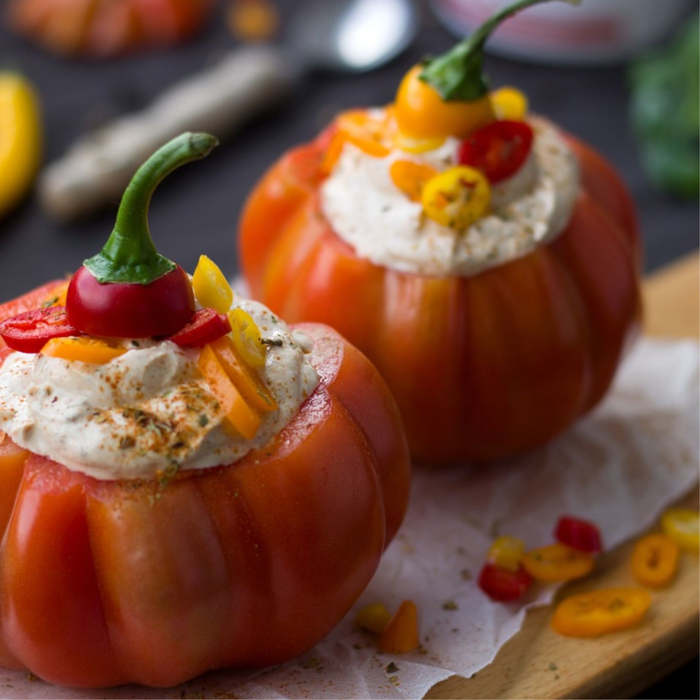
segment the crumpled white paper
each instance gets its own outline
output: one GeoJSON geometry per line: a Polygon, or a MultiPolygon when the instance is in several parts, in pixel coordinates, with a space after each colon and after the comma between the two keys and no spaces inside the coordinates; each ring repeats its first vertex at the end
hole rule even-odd
{"type": "Polygon", "coordinates": [[[644,339],[625,361],[611,393],[599,408],[550,445],[520,459],[478,470],[415,471],[411,503],[407,518],[366,592],[332,634],[301,658],[279,667],[255,673],[218,671],[168,690],[128,686],[95,692],[53,687],[20,672],[0,672],[0,695],[7,698],[84,697],[124,698],[217,697],[421,697],[436,683],[455,673],[468,676],[490,663],[501,646],[520,629],[527,607],[549,603],[555,589],[540,588],[521,604],[490,603],[474,582],[493,536],[499,532],[520,536],[532,547],[550,543],[555,520],[563,513],[585,516],[600,525],[606,547],[611,548],[652,524],[662,509],[688,491],[698,478],[698,345],[693,341],[671,342],[644,339]],[[377,653],[370,639],[352,625],[357,608],[368,602],[382,601],[392,610],[409,597],[417,603],[421,619],[421,651],[396,657],[377,653]],[[393,660],[397,669],[386,669],[393,660]]]}

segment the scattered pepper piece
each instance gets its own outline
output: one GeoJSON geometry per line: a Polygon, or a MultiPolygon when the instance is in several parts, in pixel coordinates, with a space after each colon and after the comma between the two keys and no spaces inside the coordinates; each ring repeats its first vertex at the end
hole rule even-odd
{"type": "Polygon", "coordinates": [[[103,340],[86,337],[57,337],[49,340],[41,349],[40,354],[51,357],[100,365],[105,364],[125,353],[125,348],[112,345],[103,340]]]}
{"type": "Polygon", "coordinates": [[[425,215],[442,225],[462,230],[467,228],[487,212],[490,201],[490,185],[484,175],[474,168],[462,165],[453,167],[435,176],[424,185],[421,198],[425,215]]]}
{"type": "Polygon", "coordinates": [[[261,422],[261,416],[246,402],[241,393],[229,377],[211,346],[206,344],[202,349],[198,359],[198,366],[213,393],[221,404],[225,415],[224,425],[229,427],[236,433],[248,439],[255,437],[261,422]]]}
{"type": "Polygon", "coordinates": [[[583,552],[592,553],[596,553],[602,551],[602,541],[599,529],[595,524],[589,521],[571,516],[561,516],[556,525],[554,534],[557,541],[572,548],[583,552]]]}
{"type": "Polygon", "coordinates": [[[482,567],[478,580],[479,588],[493,600],[501,602],[511,602],[519,599],[529,588],[532,582],[532,577],[521,564],[516,571],[511,571],[495,564],[488,562],[482,567]]]}
{"type": "Polygon", "coordinates": [[[234,37],[240,40],[251,42],[267,40],[273,37],[277,33],[279,26],[279,14],[273,2],[269,0],[234,0],[229,6],[226,17],[228,27],[234,37]]]}
{"type": "Polygon", "coordinates": [[[228,316],[231,327],[231,332],[230,336],[237,354],[244,363],[257,370],[261,369],[265,364],[266,356],[266,346],[261,337],[261,332],[251,315],[241,308],[235,308],[229,312],[228,316]]]}
{"type": "Polygon", "coordinates": [[[497,119],[502,120],[507,120],[520,121],[524,120],[528,110],[528,101],[526,95],[516,88],[507,86],[498,89],[490,93],[489,98],[494,112],[497,119]]]}
{"type": "Polygon", "coordinates": [[[378,118],[368,113],[364,110],[353,110],[341,114],[335,121],[336,131],[329,145],[323,160],[322,169],[325,173],[330,173],[333,169],[339,158],[346,143],[351,143],[368,155],[379,158],[387,156],[390,152],[389,144],[392,134],[392,121],[388,115],[378,118]]]}
{"type": "Polygon", "coordinates": [[[419,645],[418,618],[417,606],[410,599],[402,602],[399,608],[386,626],[379,638],[379,650],[386,653],[406,653],[416,650],[419,645]]]}
{"type": "Polygon", "coordinates": [[[488,561],[505,569],[515,572],[519,569],[525,550],[525,545],[523,541],[514,537],[505,535],[497,538],[492,543],[488,553],[488,561]]]}
{"type": "Polygon", "coordinates": [[[592,555],[572,548],[560,543],[550,545],[532,550],[524,555],[522,562],[523,566],[533,578],[545,582],[552,582],[567,581],[585,576],[593,570],[594,560],[592,555]]]}
{"type": "Polygon", "coordinates": [[[397,160],[392,163],[389,170],[390,176],[394,185],[410,199],[413,201],[420,201],[423,189],[426,183],[438,174],[437,170],[429,165],[421,164],[406,160],[397,160]]]}
{"type": "Polygon", "coordinates": [[[227,313],[231,307],[233,299],[233,292],[226,278],[216,264],[207,255],[201,255],[192,278],[192,288],[197,299],[203,307],[210,307],[221,313],[227,313]]]}
{"type": "Polygon", "coordinates": [[[673,508],[666,511],[661,518],[661,526],[664,532],[670,537],[682,548],[688,550],[697,552],[699,547],[700,539],[700,524],[698,512],[694,510],[685,508],[673,508]]]}
{"type": "Polygon", "coordinates": [[[552,628],[561,635],[576,637],[595,637],[633,626],[643,618],[651,603],[650,593],[640,588],[610,588],[574,595],[563,600],[557,606],[551,621],[552,628]]]}
{"type": "Polygon", "coordinates": [[[391,614],[382,603],[371,603],[361,608],[356,617],[356,623],[360,628],[378,635],[383,632],[391,618],[391,614]]]}
{"type": "Polygon", "coordinates": [[[666,534],[651,534],[642,538],[636,543],[633,553],[631,563],[633,573],[638,582],[643,585],[655,588],[667,586],[674,577],[678,568],[679,548],[678,544],[666,534]]]}

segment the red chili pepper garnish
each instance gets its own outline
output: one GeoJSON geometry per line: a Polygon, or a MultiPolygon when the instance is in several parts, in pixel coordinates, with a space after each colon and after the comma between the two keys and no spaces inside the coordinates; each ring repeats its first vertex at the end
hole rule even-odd
{"type": "Polygon", "coordinates": [[[153,192],[162,179],[179,166],[208,154],[218,142],[213,136],[201,133],[184,133],[167,143],[153,154],[135,173],[122,198],[113,232],[100,253],[86,260],[70,281],[66,302],[68,318],[79,330],[92,335],[133,338],[173,335],[191,321],[195,311],[194,298],[189,278],[181,267],[158,253],[151,239],[148,222],[148,210],[153,192]]]}
{"type": "Polygon", "coordinates": [[[523,165],[531,150],[533,139],[533,130],[527,123],[518,121],[500,120],[491,123],[473,132],[460,145],[458,156],[458,163],[480,169],[491,183],[497,183],[511,176],[523,165]]]}
{"type": "Polygon", "coordinates": [[[570,516],[561,516],[558,521],[555,529],[554,536],[559,542],[577,550],[588,553],[596,553],[602,551],[602,544],[600,532],[596,525],[591,522],[570,516]]]}
{"type": "Polygon", "coordinates": [[[478,584],[482,591],[488,595],[492,600],[503,602],[510,602],[519,599],[529,588],[533,579],[521,565],[516,572],[489,562],[483,566],[478,579],[478,584]]]}
{"type": "Polygon", "coordinates": [[[0,335],[8,346],[14,350],[27,353],[38,353],[41,349],[50,339],[60,337],[77,336],[81,333],[69,323],[64,306],[54,306],[24,312],[0,323],[0,335]]]}
{"type": "Polygon", "coordinates": [[[175,334],[168,339],[181,347],[200,347],[216,340],[232,330],[228,317],[211,308],[204,308],[197,311],[191,321],[175,334]]]}

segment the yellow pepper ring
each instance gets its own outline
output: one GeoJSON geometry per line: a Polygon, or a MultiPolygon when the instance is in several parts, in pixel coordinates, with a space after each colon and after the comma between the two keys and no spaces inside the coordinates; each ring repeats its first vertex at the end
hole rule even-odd
{"type": "Polygon", "coordinates": [[[430,179],[423,188],[421,198],[425,215],[442,225],[462,230],[467,228],[487,212],[490,201],[490,186],[484,175],[479,171],[468,166],[456,166],[430,179]]]}
{"type": "Polygon", "coordinates": [[[221,313],[225,313],[230,309],[233,299],[233,293],[226,278],[218,266],[207,255],[201,255],[192,278],[192,287],[197,300],[205,307],[210,307],[221,313]]]}
{"type": "Polygon", "coordinates": [[[235,308],[229,312],[228,316],[232,328],[231,335],[235,350],[245,364],[257,370],[264,366],[266,358],[266,348],[261,338],[260,330],[251,316],[243,308],[235,308]]]}

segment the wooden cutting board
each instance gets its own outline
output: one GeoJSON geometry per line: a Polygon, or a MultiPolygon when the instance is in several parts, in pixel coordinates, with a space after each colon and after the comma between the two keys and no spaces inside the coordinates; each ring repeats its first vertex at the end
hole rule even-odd
{"type": "MultiPolygon", "coordinates": [[[[683,553],[677,580],[667,589],[653,594],[653,606],[644,623],[634,629],[591,640],[565,638],[554,633],[549,626],[552,607],[545,607],[529,611],[521,631],[502,648],[492,663],[469,679],[454,676],[434,686],[428,693],[428,698],[504,698],[629,697],[641,691],[698,654],[699,592],[698,555],[683,553]]],[[[644,283],[645,331],[652,336],[698,338],[699,318],[699,255],[695,253],[653,275],[644,283]]],[[[630,542],[602,556],[595,576],[562,588],[557,599],[573,593],[601,587],[636,584],[629,572],[629,560],[634,542],[630,542]]],[[[696,489],[680,502],[690,507],[698,508],[698,494],[696,489]]]]}

